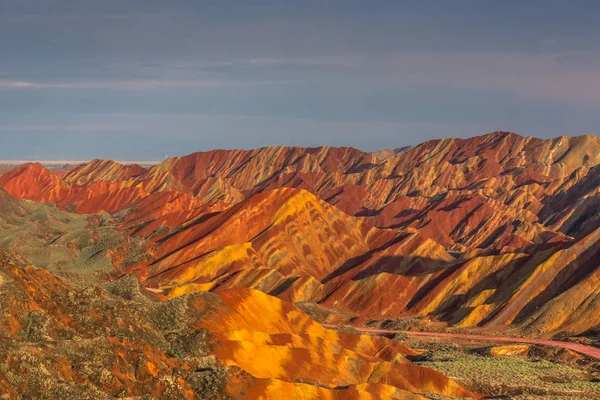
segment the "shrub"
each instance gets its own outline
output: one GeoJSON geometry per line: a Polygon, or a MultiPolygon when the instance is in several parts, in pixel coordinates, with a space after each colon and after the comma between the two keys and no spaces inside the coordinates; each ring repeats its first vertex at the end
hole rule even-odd
{"type": "Polygon", "coordinates": [[[23,335],[26,341],[41,341],[47,339],[48,327],[48,317],[43,311],[34,310],[21,315],[21,320],[24,327],[23,330],[23,335]]]}
{"type": "Polygon", "coordinates": [[[186,380],[197,394],[203,399],[209,400],[216,399],[223,399],[228,398],[226,393],[227,375],[227,368],[221,365],[215,365],[217,366],[200,369],[189,374],[186,380]]]}
{"type": "Polygon", "coordinates": [[[208,355],[211,353],[213,346],[213,337],[207,329],[203,328],[181,334],[175,333],[166,334],[166,339],[170,346],[168,353],[169,355],[177,358],[196,357],[203,357],[208,355]]]}
{"type": "Polygon", "coordinates": [[[407,333],[403,332],[397,332],[392,339],[393,340],[397,342],[403,342],[407,340],[408,340],[409,337],[407,333]]]}

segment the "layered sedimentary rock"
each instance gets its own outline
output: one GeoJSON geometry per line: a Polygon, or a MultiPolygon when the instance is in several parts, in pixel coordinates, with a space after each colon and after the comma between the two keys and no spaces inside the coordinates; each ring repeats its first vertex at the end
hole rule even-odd
{"type": "Polygon", "coordinates": [[[324,291],[328,282],[341,282],[353,274],[371,274],[385,272],[408,273],[424,273],[436,270],[454,260],[440,245],[413,232],[399,232],[374,228],[355,218],[349,216],[306,191],[287,188],[264,192],[225,211],[211,216],[195,224],[190,224],[160,243],[153,251],[155,259],[148,265],[143,263],[138,271],[148,285],[156,286],[174,295],[206,289],[243,286],[256,288],[297,301],[316,301],[330,294],[324,291]]]}
{"type": "Polygon", "coordinates": [[[596,282],[600,220],[600,139],[595,136],[567,137],[543,140],[502,132],[466,139],[441,139],[408,148],[369,153],[350,148],[303,148],[275,147],[252,150],[216,150],[170,159],[148,169],[99,160],[77,167],[61,178],[36,164],[19,167],[0,176],[0,185],[17,198],[56,202],[60,208],[79,213],[111,212],[119,217],[123,232],[146,242],[147,256],[126,267],[127,272],[140,276],[148,286],[170,297],[201,291],[219,292],[238,287],[257,289],[290,301],[307,301],[358,315],[361,320],[415,315],[440,320],[453,326],[500,328],[511,325],[535,335],[549,335],[563,331],[578,333],[597,328],[596,282]]]}
{"type": "Polygon", "coordinates": [[[541,243],[564,241],[571,237],[589,233],[589,227],[579,227],[578,218],[583,219],[597,210],[593,192],[600,158],[600,141],[596,136],[565,137],[543,140],[502,132],[468,139],[443,139],[396,151],[366,153],[350,148],[302,148],[276,147],[251,150],[215,150],[167,160],[147,170],[136,165],[126,166],[110,161],[98,160],[79,166],[60,179],[37,166],[24,168],[36,171],[14,171],[0,179],[0,185],[17,197],[41,201],[62,201],[61,205],[76,210],[82,200],[120,189],[122,193],[112,197],[123,197],[104,210],[93,201],[77,212],[111,211],[127,208],[138,198],[150,193],[170,191],[193,195],[206,205],[216,201],[232,205],[259,192],[284,186],[307,190],[351,215],[364,218],[377,227],[413,227],[453,251],[466,251],[472,248],[489,251],[510,251],[541,243]],[[568,207],[582,191],[591,199],[580,200],[576,211],[568,207]],[[93,185],[100,182],[113,182],[113,187],[93,185]],[[572,194],[566,198],[560,197],[567,191],[572,194]],[[82,189],[85,193],[72,195],[82,189]]]}
{"type": "Polygon", "coordinates": [[[414,354],[411,349],[390,340],[329,331],[317,324],[294,306],[257,291],[235,289],[218,295],[204,293],[163,301],[128,278],[102,286],[91,285],[81,291],[48,271],[36,268],[0,251],[0,341],[3,367],[0,371],[0,389],[7,399],[26,394],[32,398],[95,399],[141,396],[164,399],[253,398],[287,398],[292,393],[301,398],[378,398],[421,399],[420,393],[444,394],[455,397],[479,397],[438,372],[411,364],[404,356],[414,354]]]}
{"type": "Polygon", "coordinates": [[[72,191],[71,187],[60,178],[38,163],[33,163],[20,166],[13,169],[0,176],[0,186],[10,194],[20,199],[24,199],[33,200],[39,202],[57,202],[68,196],[72,191]]]}
{"type": "Polygon", "coordinates": [[[77,166],[67,173],[62,179],[67,183],[73,185],[85,185],[94,182],[114,182],[126,180],[142,174],[147,170],[137,164],[125,165],[109,160],[96,159],[87,163],[77,166]]]}

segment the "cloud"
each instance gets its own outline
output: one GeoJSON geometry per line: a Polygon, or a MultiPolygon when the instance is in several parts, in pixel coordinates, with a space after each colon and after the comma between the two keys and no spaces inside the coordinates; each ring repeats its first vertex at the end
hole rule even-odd
{"type": "Polygon", "coordinates": [[[12,131],[23,131],[46,127],[48,132],[59,132],[63,127],[72,132],[123,132],[149,138],[162,139],[168,138],[177,141],[190,141],[200,147],[188,150],[190,151],[214,148],[230,148],[234,147],[249,148],[280,145],[315,146],[323,145],[352,146],[368,150],[374,150],[384,145],[395,145],[416,144],[420,141],[445,136],[465,137],[500,129],[501,127],[482,124],[415,122],[376,120],[349,121],[343,120],[324,120],[291,116],[253,115],[242,115],[147,113],[83,113],[71,115],[72,124],[42,124],[34,126],[25,125],[20,127],[14,126],[12,131]]]}
{"type": "Polygon", "coordinates": [[[251,58],[253,59],[249,59],[242,63],[242,64],[246,64],[260,66],[266,66],[281,65],[286,63],[282,60],[277,58],[251,58]]]}
{"type": "Polygon", "coordinates": [[[320,85],[320,90],[344,90],[358,86],[367,87],[372,84],[387,84],[391,89],[402,90],[403,85],[436,87],[441,89],[501,93],[541,99],[560,99],[572,101],[600,101],[600,53],[564,53],[550,52],[528,53],[419,53],[409,52],[391,54],[375,58],[352,54],[292,58],[278,57],[261,57],[208,62],[180,61],[135,62],[115,61],[108,63],[91,63],[89,76],[81,76],[77,80],[61,79],[56,75],[52,80],[0,79],[0,90],[95,90],[136,91],[172,89],[229,88],[283,84],[310,85],[320,85]]]}
{"type": "MultiPolygon", "coordinates": [[[[284,57],[259,57],[226,61],[177,63],[159,62],[137,69],[133,63],[128,67],[134,72],[143,70],[152,76],[179,77],[183,79],[163,83],[164,87],[183,87],[186,80],[196,74],[219,86],[237,83],[254,84],[272,83],[316,84],[323,82],[322,88],[333,88],[332,82],[344,83],[339,79],[347,79],[344,88],[381,82],[391,85],[419,85],[434,86],[451,90],[470,90],[499,93],[506,93],[520,96],[544,99],[561,99],[581,101],[600,101],[600,53],[568,53],[550,52],[528,53],[442,53],[407,52],[389,54],[374,58],[358,54],[345,53],[326,56],[284,57]],[[247,73],[251,71],[261,72],[261,74],[247,73]],[[249,79],[261,77],[263,81],[249,79]],[[277,82],[274,77],[281,78],[277,82]]],[[[158,80],[141,83],[130,82],[125,88],[152,88],[159,85],[158,80]]]]}
{"type": "Polygon", "coordinates": [[[234,64],[241,65],[260,67],[287,66],[303,66],[307,67],[324,66],[328,66],[349,67],[358,65],[358,60],[362,57],[352,54],[338,54],[338,55],[303,57],[273,58],[251,58],[239,61],[234,64]]]}
{"type": "Polygon", "coordinates": [[[0,81],[0,88],[16,89],[21,88],[34,88],[35,84],[30,82],[20,81],[0,81]]]}
{"type": "Polygon", "coordinates": [[[118,125],[96,124],[34,124],[16,125],[0,125],[0,133],[15,132],[99,132],[118,131],[122,131],[123,127],[118,125]]]}
{"type": "Polygon", "coordinates": [[[568,68],[600,68],[600,53],[574,53],[572,54],[568,54],[557,56],[555,60],[557,63],[563,65],[568,68]]]}
{"type": "Polygon", "coordinates": [[[147,90],[167,88],[192,88],[213,87],[221,85],[224,83],[212,81],[172,81],[150,80],[112,81],[65,82],[41,82],[10,80],[0,80],[0,89],[65,89],[69,90],[96,89],[119,90],[147,90]]]}
{"type": "Polygon", "coordinates": [[[27,81],[25,80],[0,80],[0,90],[19,90],[17,89],[28,90],[61,89],[68,90],[121,90],[138,91],[164,89],[208,88],[225,87],[236,87],[269,85],[287,83],[290,81],[278,80],[186,80],[152,80],[134,80],[92,81],[62,82],[27,81]]]}
{"type": "Polygon", "coordinates": [[[28,13],[12,14],[0,16],[0,22],[4,24],[30,24],[63,23],[100,20],[138,20],[141,18],[157,18],[164,17],[168,14],[162,13],[145,13],[141,12],[129,13],[88,13],[50,13],[46,14],[38,13],[28,13]]]}
{"type": "Polygon", "coordinates": [[[430,85],[455,89],[502,93],[541,99],[559,99],[581,101],[600,101],[600,63],[596,63],[598,55],[586,54],[584,58],[590,67],[586,69],[572,67],[575,59],[579,59],[576,55],[559,53],[403,53],[392,56],[383,66],[379,66],[382,75],[388,75],[395,84],[409,84],[430,85]],[[565,63],[565,58],[570,61],[565,63]]]}

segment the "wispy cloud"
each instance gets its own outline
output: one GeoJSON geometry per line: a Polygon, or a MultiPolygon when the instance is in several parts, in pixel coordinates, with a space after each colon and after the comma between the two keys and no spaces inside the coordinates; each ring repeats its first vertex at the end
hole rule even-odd
{"type": "Polygon", "coordinates": [[[231,80],[138,80],[116,81],[94,81],[72,82],[49,82],[22,80],[0,80],[0,90],[34,90],[53,89],[76,90],[128,90],[137,91],[163,89],[207,88],[224,87],[233,87],[253,85],[267,85],[281,83],[286,83],[282,81],[253,81],[231,80]]]}
{"type": "Polygon", "coordinates": [[[260,67],[287,66],[306,66],[304,67],[325,66],[350,67],[359,65],[359,62],[362,57],[355,54],[338,54],[338,55],[306,57],[272,58],[250,58],[237,61],[233,64],[260,67]]]}
{"type": "Polygon", "coordinates": [[[384,82],[392,85],[423,85],[451,90],[472,90],[501,93],[535,98],[583,101],[600,101],[600,82],[597,78],[600,73],[600,54],[596,53],[414,53],[395,53],[376,59],[351,54],[333,55],[327,57],[281,58],[276,57],[237,59],[226,61],[205,62],[163,61],[142,63],[114,61],[110,64],[92,64],[91,68],[97,76],[108,71],[114,76],[104,79],[92,76],[78,80],[49,81],[26,79],[0,79],[0,90],[94,90],[137,91],[169,89],[187,89],[233,88],[294,83],[299,84],[315,84],[322,81],[324,88],[333,88],[332,83],[339,77],[350,79],[345,87],[352,87],[355,82],[384,82]],[[328,67],[315,71],[315,67],[328,67]]]}
{"type": "Polygon", "coordinates": [[[16,125],[0,125],[0,133],[29,132],[95,132],[122,131],[123,127],[118,125],[96,124],[32,124],[16,125]]]}
{"type": "MultiPolygon", "coordinates": [[[[483,133],[492,130],[491,126],[468,124],[403,122],[380,120],[348,121],[342,120],[322,120],[289,116],[251,115],[174,114],[160,113],[105,113],[91,114],[84,113],[70,115],[71,123],[50,123],[0,125],[0,134],[23,137],[30,133],[49,141],[57,137],[77,138],[79,134],[84,135],[90,140],[106,140],[107,134],[116,141],[125,136],[136,137],[141,148],[148,143],[167,143],[173,151],[182,154],[214,148],[252,148],[264,146],[290,145],[311,147],[323,145],[340,146],[351,146],[367,150],[375,150],[380,147],[414,144],[422,140],[435,138],[444,135],[463,137],[483,133]],[[165,138],[165,132],[170,132],[169,136],[165,138]],[[319,132],[311,136],[310,132],[319,132]]],[[[151,149],[153,155],[159,155],[164,147],[153,145],[151,149]]],[[[137,156],[136,149],[131,149],[133,156],[137,156]]],[[[27,120],[27,116],[21,116],[23,120],[27,120]]]]}
{"type": "Polygon", "coordinates": [[[285,63],[284,60],[283,60],[276,58],[253,58],[245,61],[240,64],[246,64],[260,66],[266,66],[281,65],[285,63]]]}
{"type": "Polygon", "coordinates": [[[0,80],[0,89],[71,89],[75,90],[82,89],[99,89],[122,90],[146,90],[166,88],[186,88],[213,87],[221,85],[222,83],[210,81],[171,81],[149,80],[117,81],[100,81],[78,82],[41,82],[14,80],[0,80]]]}
{"type": "Polygon", "coordinates": [[[138,20],[142,18],[158,18],[167,16],[170,14],[162,13],[145,13],[142,12],[138,13],[54,13],[45,14],[37,13],[25,13],[0,16],[0,21],[4,24],[31,24],[54,23],[61,23],[85,21],[100,20],[138,20]]]}
{"type": "MultiPolygon", "coordinates": [[[[398,84],[421,84],[458,89],[504,93],[535,98],[550,99],[562,99],[580,101],[600,101],[600,64],[591,62],[588,69],[575,68],[564,60],[573,60],[573,54],[555,53],[404,53],[393,56],[383,65],[379,66],[383,76],[388,76],[390,80],[398,84]]],[[[589,61],[597,60],[597,55],[586,53],[584,59],[589,61]]],[[[581,57],[574,57],[576,61],[581,57]]]]}

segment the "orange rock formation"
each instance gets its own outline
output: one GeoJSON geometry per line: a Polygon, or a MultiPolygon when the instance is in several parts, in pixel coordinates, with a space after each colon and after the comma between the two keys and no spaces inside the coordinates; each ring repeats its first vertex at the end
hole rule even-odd
{"type": "Polygon", "coordinates": [[[0,185],[17,198],[55,202],[62,208],[80,213],[121,212],[126,233],[147,240],[148,256],[127,270],[142,277],[148,286],[162,291],[168,297],[208,290],[218,292],[237,287],[257,289],[290,301],[309,301],[357,314],[363,319],[417,315],[440,320],[454,326],[499,328],[509,325],[538,336],[565,331],[578,334],[597,327],[598,303],[595,298],[600,220],[600,139],[595,136],[566,137],[544,140],[500,132],[472,138],[434,140],[411,148],[369,153],[350,148],[301,148],[277,147],[248,150],[216,150],[170,159],[149,169],[99,160],[77,167],[61,178],[36,164],[19,167],[0,176],[0,185]]]}

